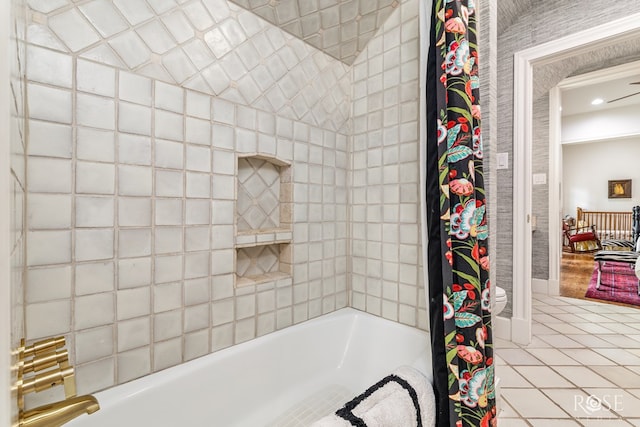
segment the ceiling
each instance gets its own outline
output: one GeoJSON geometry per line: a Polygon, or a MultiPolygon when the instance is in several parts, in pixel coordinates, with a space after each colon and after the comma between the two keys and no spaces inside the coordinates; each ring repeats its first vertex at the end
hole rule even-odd
{"type": "Polygon", "coordinates": [[[280,28],[348,65],[352,64],[361,51],[365,48],[368,42],[391,14],[400,5],[401,0],[229,0],[250,11],[280,28]]]}
{"type": "MultiPolygon", "coordinates": [[[[369,41],[391,14],[404,0],[229,0],[250,11],[278,27],[348,65],[352,64],[356,58],[364,49],[369,41]]],[[[502,0],[497,2],[498,33],[503,32],[532,7],[531,0],[502,0]]]]}
{"type": "Polygon", "coordinates": [[[534,2],[530,0],[497,0],[497,19],[498,25],[497,30],[498,34],[502,33],[516,21],[518,17],[529,10],[534,2]]]}
{"type": "Polygon", "coordinates": [[[640,94],[633,96],[611,103],[609,101],[635,93],[640,91],[640,84],[636,85],[630,85],[634,82],[640,82],[640,70],[636,75],[620,78],[616,78],[610,81],[594,83],[579,88],[567,89],[562,92],[562,110],[563,116],[585,113],[592,113],[608,109],[626,107],[640,104],[640,94]],[[599,105],[593,105],[591,104],[594,99],[603,99],[605,102],[599,105]]]}

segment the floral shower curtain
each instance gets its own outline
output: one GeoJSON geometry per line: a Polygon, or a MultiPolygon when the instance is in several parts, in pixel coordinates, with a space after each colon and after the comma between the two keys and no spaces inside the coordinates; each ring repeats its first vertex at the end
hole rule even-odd
{"type": "Polygon", "coordinates": [[[435,388],[438,409],[437,427],[497,426],[495,400],[488,247],[488,232],[482,162],[483,156],[480,121],[477,33],[477,13],[475,0],[433,0],[430,41],[427,63],[426,97],[427,101],[426,196],[428,239],[429,301],[435,388]]]}

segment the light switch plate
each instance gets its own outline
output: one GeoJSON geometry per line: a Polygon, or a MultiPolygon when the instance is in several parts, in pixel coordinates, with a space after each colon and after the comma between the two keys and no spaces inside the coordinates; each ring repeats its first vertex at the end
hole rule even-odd
{"type": "Polygon", "coordinates": [[[544,173],[540,173],[538,174],[533,174],[533,185],[543,185],[547,183],[546,174],[544,173]]]}
{"type": "Polygon", "coordinates": [[[509,153],[503,152],[505,153],[498,153],[497,156],[497,169],[508,169],[509,167],[509,153]]]}

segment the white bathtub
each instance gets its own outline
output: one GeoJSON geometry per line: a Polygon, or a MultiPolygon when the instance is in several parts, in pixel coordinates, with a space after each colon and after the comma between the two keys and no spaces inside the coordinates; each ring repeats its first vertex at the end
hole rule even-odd
{"type": "Polygon", "coordinates": [[[431,366],[428,334],[420,330],[395,323],[353,309],[347,308],[303,323],[96,394],[102,409],[90,416],[84,415],[66,425],[76,427],[86,426],[105,427],[151,426],[158,427],[197,426],[218,427],[258,427],[281,425],[273,420],[292,418],[286,415],[302,403],[309,406],[309,397],[327,390],[336,400],[336,390],[345,391],[346,395],[337,397],[343,403],[361,392],[397,367],[403,365],[413,366],[431,378],[431,366]]]}

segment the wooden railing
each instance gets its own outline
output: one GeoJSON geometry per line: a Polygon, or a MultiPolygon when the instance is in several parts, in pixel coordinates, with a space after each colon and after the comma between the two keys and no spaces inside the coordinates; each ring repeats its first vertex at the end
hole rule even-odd
{"type": "Polygon", "coordinates": [[[599,239],[611,239],[632,240],[632,211],[624,212],[588,211],[577,207],[577,218],[578,224],[589,225],[595,225],[599,239]]]}

